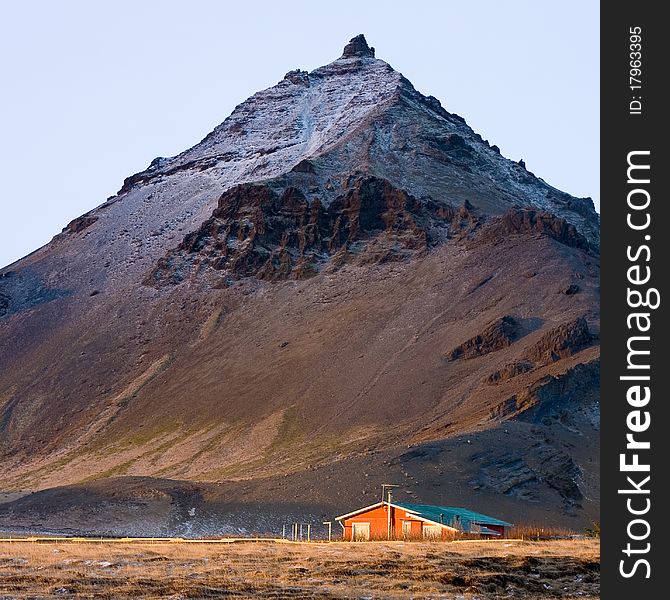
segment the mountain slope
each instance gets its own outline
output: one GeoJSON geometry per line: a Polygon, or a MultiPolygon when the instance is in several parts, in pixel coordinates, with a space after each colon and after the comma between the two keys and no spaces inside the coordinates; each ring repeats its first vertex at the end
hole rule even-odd
{"type": "MultiPolygon", "coordinates": [[[[509,511],[541,517],[549,506],[556,520],[584,524],[597,515],[598,349],[598,219],[591,202],[556,190],[498,152],[435,99],[419,94],[404,77],[378,58],[360,35],[347,45],[341,58],[312,72],[292,71],[278,85],[252,96],[200,143],[176,157],[155,159],[147,170],[128,178],[117,196],[69,224],[51,243],[0,272],[0,479],[5,490],[50,488],[65,483],[85,485],[70,497],[86,497],[88,482],[118,476],[166,478],[216,486],[234,505],[236,481],[245,480],[251,491],[241,505],[263,499],[264,489],[278,486],[274,502],[292,501],[296,488],[323,509],[363,499],[371,484],[400,474],[410,447],[419,449],[407,469],[424,475],[400,494],[458,505],[463,497],[485,513],[503,499],[509,511]],[[334,471],[315,491],[315,472],[334,471]],[[457,448],[458,461],[447,461],[442,448],[457,448]]],[[[20,502],[0,513],[3,527],[23,515],[20,502]]],[[[138,480],[114,479],[113,489],[134,488],[138,480]]]]}

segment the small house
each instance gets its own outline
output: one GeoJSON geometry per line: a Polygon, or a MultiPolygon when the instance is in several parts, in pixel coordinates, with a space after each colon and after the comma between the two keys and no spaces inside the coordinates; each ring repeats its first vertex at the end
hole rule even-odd
{"type": "Polygon", "coordinates": [[[343,539],[349,541],[381,540],[392,539],[433,539],[438,540],[449,539],[461,534],[478,534],[484,537],[505,536],[511,523],[463,508],[395,502],[382,501],[337,517],[336,518],[343,528],[343,539]]]}

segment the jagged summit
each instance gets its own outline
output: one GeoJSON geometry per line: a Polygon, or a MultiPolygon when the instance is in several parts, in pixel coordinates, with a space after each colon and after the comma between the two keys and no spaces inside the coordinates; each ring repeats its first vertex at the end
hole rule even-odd
{"type": "Polygon", "coordinates": [[[355,57],[370,58],[375,58],[375,51],[374,47],[369,47],[365,38],[364,34],[359,34],[350,40],[348,44],[344,48],[341,58],[351,58],[355,57]]]}
{"type": "MultiPolygon", "coordinates": [[[[312,161],[313,184],[319,186],[319,200],[328,204],[343,190],[340,182],[350,174],[359,172],[382,178],[417,198],[427,198],[455,209],[468,202],[487,213],[499,215],[514,206],[533,206],[556,215],[575,225],[596,247],[599,239],[598,219],[590,199],[575,198],[552,187],[528,171],[524,163],[509,160],[502,156],[497,146],[490,144],[470,128],[463,118],[444,109],[436,98],[419,93],[408,80],[381,59],[351,60],[375,56],[361,33],[346,45],[341,58],[310,72],[299,70],[289,71],[277,85],[257,93],[236,107],[232,114],[199,143],[175,157],[155,159],[147,169],[128,178],[113,202],[136,203],[135,196],[152,183],[168,180],[184,191],[179,195],[189,204],[193,188],[224,190],[235,184],[267,180],[283,175],[304,161],[312,161]]],[[[155,228],[161,215],[150,209],[150,205],[140,201],[137,214],[140,227],[149,220],[155,228]]],[[[208,201],[209,214],[199,213],[205,219],[215,209],[218,197],[208,201]]],[[[197,202],[194,209],[199,212],[203,203],[197,202]]]]}

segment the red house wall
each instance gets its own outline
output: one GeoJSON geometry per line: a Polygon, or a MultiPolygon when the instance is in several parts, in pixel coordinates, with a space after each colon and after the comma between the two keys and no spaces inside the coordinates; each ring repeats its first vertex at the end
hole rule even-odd
{"type": "MultiPolygon", "coordinates": [[[[344,521],[345,530],[344,535],[345,540],[352,541],[352,523],[370,523],[370,539],[387,539],[387,534],[388,518],[387,507],[388,506],[384,505],[365,512],[361,513],[349,518],[344,521]]],[[[391,507],[392,511],[391,530],[393,531],[394,522],[393,513],[397,511],[391,507]]]]}
{"type": "MultiPolygon", "coordinates": [[[[346,541],[352,541],[352,523],[370,523],[370,539],[375,540],[381,540],[388,539],[388,505],[383,505],[358,514],[344,520],[344,530],[343,539],[346,541]]],[[[403,509],[397,507],[391,506],[391,525],[390,530],[392,539],[398,539],[403,537],[403,530],[402,526],[403,520],[407,520],[411,522],[411,537],[422,537],[423,522],[411,516],[403,509]]]]}

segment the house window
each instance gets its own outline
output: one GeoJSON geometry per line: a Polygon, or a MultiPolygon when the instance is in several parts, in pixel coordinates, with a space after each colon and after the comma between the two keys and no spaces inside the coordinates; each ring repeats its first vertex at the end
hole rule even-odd
{"type": "Polygon", "coordinates": [[[352,523],[352,541],[366,541],[370,539],[370,523],[352,523]]]}
{"type": "Polygon", "coordinates": [[[441,539],[441,530],[442,528],[438,525],[424,525],[423,530],[423,535],[424,539],[441,539]]]}

